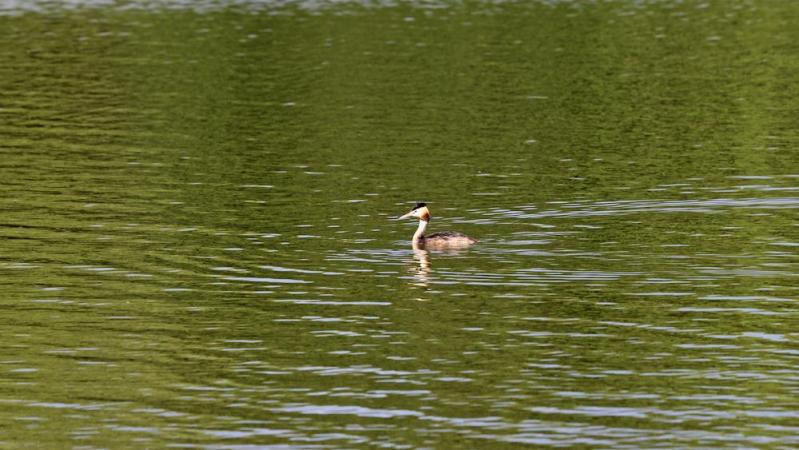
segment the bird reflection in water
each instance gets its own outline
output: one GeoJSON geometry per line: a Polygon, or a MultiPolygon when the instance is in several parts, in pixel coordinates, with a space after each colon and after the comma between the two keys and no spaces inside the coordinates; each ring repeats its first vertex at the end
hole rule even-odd
{"type": "Polygon", "coordinates": [[[413,252],[414,261],[418,263],[418,267],[412,267],[413,277],[414,280],[413,285],[426,288],[429,286],[431,270],[430,254],[428,250],[415,248],[413,252]]]}
{"type": "MultiPolygon", "coordinates": [[[[414,280],[410,283],[414,286],[425,288],[429,288],[433,280],[433,275],[431,257],[431,252],[425,249],[413,248],[413,262],[415,264],[407,269],[411,272],[414,280]]],[[[440,251],[433,251],[432,254],[441,257],[457,257],[463,252],[455,249],[448,249],[440,251]]]]}

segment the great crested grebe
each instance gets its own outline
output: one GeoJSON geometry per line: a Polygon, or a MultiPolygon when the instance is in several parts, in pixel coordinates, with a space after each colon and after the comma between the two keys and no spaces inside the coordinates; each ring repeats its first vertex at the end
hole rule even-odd
{"type": "Polygon", "coordinates": [[[424,235],[431,217],[430,213],[425,203],[417,203],[415,207],[408,213],[398,218],[403,219],[413,217],[419,219],[419,225],[413,236],[412,245],[414,249],[423,248],[464,248],[477,242],[478,241],[461,233],[448,231],[435,233],[428,235],[424,235]]]}

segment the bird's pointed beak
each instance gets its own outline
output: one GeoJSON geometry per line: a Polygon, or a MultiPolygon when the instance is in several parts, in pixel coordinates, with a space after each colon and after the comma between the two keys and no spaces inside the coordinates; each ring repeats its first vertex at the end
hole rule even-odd
{"type": "Polygon", "coordinates": [[[397,218],[397,220],[401,220],[406,219],[412,217],[413,217],[413,211],[410,212],[397,218]]]}

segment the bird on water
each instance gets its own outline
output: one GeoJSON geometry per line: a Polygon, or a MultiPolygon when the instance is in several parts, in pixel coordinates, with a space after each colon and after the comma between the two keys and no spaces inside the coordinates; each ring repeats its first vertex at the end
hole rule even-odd
{"type": "Polygon", "coordinates": [[[462,233],[449,231],[439,232],[428,235],[424,234],[431,219],[430,213],[426,203],[417,203],[415,207],[408,213],[398,218],[398,220],[409,218],[419,218],[419,225],[413,236],[412,245],[414,249],[421,248],[444,249],[465,248],[477,242],[478,241],[462,233]]]}

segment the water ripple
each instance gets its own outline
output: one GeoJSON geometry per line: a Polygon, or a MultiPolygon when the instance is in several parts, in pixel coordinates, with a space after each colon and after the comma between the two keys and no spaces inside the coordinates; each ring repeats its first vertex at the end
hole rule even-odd
{"type": "Polygon", "coordinates": [[[793,209],[799,207],[799,197],[775,197],[773,198],[721,198],[686,200],[624,200],[595,202],[588,204],[564,204],[561,209],[548,210],[537,212],[526,212],[518,210],[500,210],[492,211],[486,214],[493,216],[518,219],[575,218],[597,216],[610,216],[652,212],[665,213],[683,212],[702,213],[719,213],[729,209],[793,209]]]}

